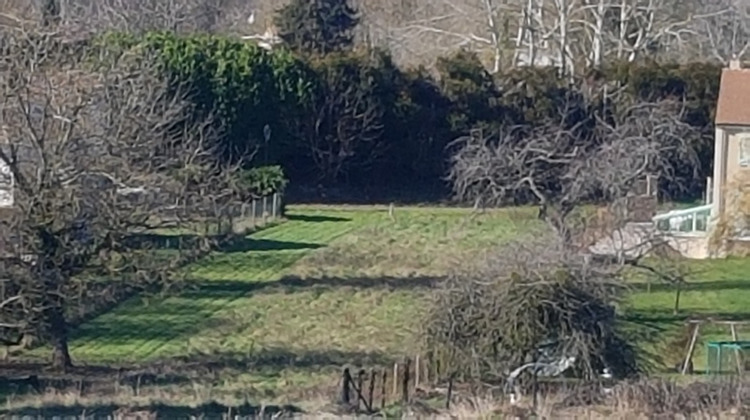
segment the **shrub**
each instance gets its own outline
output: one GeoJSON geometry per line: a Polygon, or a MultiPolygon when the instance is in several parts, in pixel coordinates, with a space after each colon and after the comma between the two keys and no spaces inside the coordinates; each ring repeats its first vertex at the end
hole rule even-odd
{"type": "Polygon", "coordinates": [[[282,193],[287,184],[287,180],[285,177],[284,172],[281,166],[276,165],[274,166],[265,166],[253,168],[242,172],[238,185],[241,191],[241,195],[246,199],[267,196],[276,193],[282,193]]]}
{"type": "Polygon", "coordinates": [[[576,356],[576,369],[583,377],[596,378],[605,366],[619,377],[633,376],[641,369],[639,355],[620,324],[614,306],[625,290],[618,266],[596,263],[572,251],[561,243],[545,238],[540,242],[511,244],[487,259],[482,265],[465,269],[448,278],[436,292],[425,322],[424,343],[447,368],[446,373],[458,375],[468,379],[489,380],[503,376],[516,367],[534,360],[537,349],[544,343],[548,343],[545,352],[551,358],[576,356]]]}

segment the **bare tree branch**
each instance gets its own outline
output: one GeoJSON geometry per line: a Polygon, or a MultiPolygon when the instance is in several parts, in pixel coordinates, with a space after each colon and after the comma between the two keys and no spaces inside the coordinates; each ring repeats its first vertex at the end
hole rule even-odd
{"type": "Polygon", "coordinates": [[[4,169],[3,189],[13,198],[0,225],[5,243],[2,255],[8,305],[0,307],[0,316],[19,326],[19,333],[32,331],[51,341],[54,349],[53,363],[60,368],[71,364],[67,348],[66,306],[72,280],[121,282],[130,286],[168,284],[178,273],[179,262],[210,251],[210,239],[181,241],[177,251],[160,251],[139,238],[169,221],[172,226],[190,228],[190,217],[216,218],[236,198],[231,181],[232,171],[219,166],[212,158],[212,137],[218,134],[210,120],[197,121],[188,96],[191,87],[170,84],[161,77],[151,57],[127,54],[114,61],[99,61],[86,48],[49,33],[15,31],[3,33],[3,54],[0,63],[0,126],[2,130],[0,164],[4,169]]]}

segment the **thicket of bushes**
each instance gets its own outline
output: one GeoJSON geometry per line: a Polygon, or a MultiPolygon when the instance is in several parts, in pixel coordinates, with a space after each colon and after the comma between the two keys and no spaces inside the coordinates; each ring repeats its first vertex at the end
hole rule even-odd
{"type": "MultiPolygon", "coordinates": [[[[460,51],[437,62],[435,75],[425,69],[398,69],[386,51],[352,49],[320,54],[298,54],[283,48],[270,52],[240,40],[207,35],[181,36],[169,33],[151,33],[140,36],[107,36],[107,48],[140,47],[157,53],[171,77],[194,85],[195,99],[202,109],[216,109],[224,133],[222,149],[225,160],[253,157],[249,161],[252,166],[280,165],[293,186],[399,188],[418,192],[425,189],[449,190],[443,187],[450,142],[477,127],[493,128],[501,124],[537,124],[552,115],[559,115],[571,97],[581,97],[580,92],[602,91],[604,85],[620,91],[618,101],[649,101],[675,97],[685,104],[684,120],[706,134],[694,147],[701,159],[698,169],[692,161],[677,166],[687,173],[697,172],[694,184],[673,191],[673,198],[692,199],[699,196],[711,168],[713,142],[711,131],[721,68],[711,64],[661,65],[653,63],[624,63],[593,71],[574,82],[558,78],[554,69],[514,69],[491,76],[472,52],[460,51]]],[[[578,109],[575,118],[588,118],[598,107],[592,104],[578,109]]]]}

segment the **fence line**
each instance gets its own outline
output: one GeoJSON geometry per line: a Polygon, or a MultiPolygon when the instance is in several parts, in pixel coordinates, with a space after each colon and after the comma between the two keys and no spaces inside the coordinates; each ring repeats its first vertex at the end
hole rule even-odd
{"type": "MultiPolygon", "coordinates": [[[[430,388],[435,385],[439,378],[439,373],[429,361],[417,354],[413,359],[407,358],[400,362],[395,362],[392,366],[370,367],[369,369],[346,366],[342,369],[340,394],[339,402],[358,410],[373,413],[383,409],[390,403],[400,402],[407,405],[416,393],[423,389],[430,388]]],[[[450,408],[453,391],[453,376],[447,378],[447,390],[445,407],[450,408]]]]}
{"type": "MultiPolygon", "coordinates": [[[[247,202],[226,204],[216,204],[217,208],[207,211],[211,216],[203,216],[199,214],[185,215],[181,217],[190,217],[192,228],[197,231],[207,235],[214,234],[240,233],[249,232],[281,218],[283,214],[283,196],[279,193],[272,194],[253,199],[247,202]]],[[[177,207],[160,215],[161,220],[167,222],[172,221],[176,223],[181,218],[177,213],[181,210],[177,207]]]]}
{"type": "Polygon", "coordinates": [[[229,221],[234,232],[250,231],[279,219],[283,216],[283,196],[278,193],[274,193],[247,202],[230,206],[225,219],[229,221]]]}

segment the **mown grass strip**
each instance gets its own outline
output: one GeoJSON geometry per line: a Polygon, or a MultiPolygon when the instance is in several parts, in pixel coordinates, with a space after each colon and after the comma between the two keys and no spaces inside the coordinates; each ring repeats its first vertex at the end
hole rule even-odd
{"type": "Polygon", "coordinates": [[[132,299],[114,310],[83,325],[76,331],[71,348],[72,356],[77,359],[108,361],[142,361],[155,358],[183,354],[189,350],[186,346],[187,338],[196,333],[217,313],[231,306],[232,302],[250,292],[254,283],[278,280],[283,271],[311,251],[325,246],[330,242],[358,226],[363,220],[341,212],[307,212],[300,214],[291,212],[289,221],[249,236],[241,248],[218,253],[195,264],[192,275],[195,289],[179,295],[146,303],[140,299],[132,299]]]}

